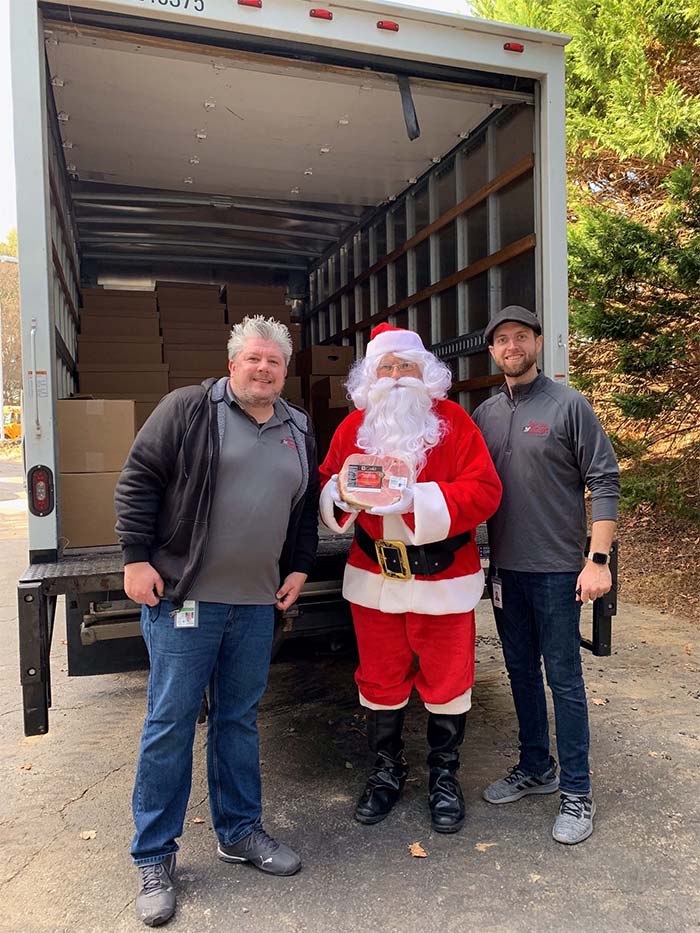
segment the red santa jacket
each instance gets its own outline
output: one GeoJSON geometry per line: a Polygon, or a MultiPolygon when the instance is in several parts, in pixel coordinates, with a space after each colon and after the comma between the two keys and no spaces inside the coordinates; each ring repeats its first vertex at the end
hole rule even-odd
{"type": "Polygon", "coordinates": [[[431,615],[464,612],[473,609],[483,594],[484,580],[474,533],[476,526],[493,515],[501,500],[501,485],[481,434],[467,413],[458,404],[445,400],[436,403],[435,409],[446,430],[439,444],[429,452],[426,464],[415,482],[413,511],[402,515],[373,516],[365,512],[343,513],[334,508],[328,481],[333,474],[339,473],[347,457],[360,451],[356,443],[364,412],[353,411],[336,430],[327,455],[320,469],[323,490],[320,502],[321,516],[327,527],[336,532],[352,533],[355,520],[375,540],[383,538],[403,541],[407,544],[420,545],[441,541],[469,530],[473,532],[470,542],[456,551],[454,562],[442,572],[429,577],[417,575],[407,581],[383,578],[377,564],[352,542],[344,576],[343,595],[350,602],[389,613],[412,612],[431,615]]]}

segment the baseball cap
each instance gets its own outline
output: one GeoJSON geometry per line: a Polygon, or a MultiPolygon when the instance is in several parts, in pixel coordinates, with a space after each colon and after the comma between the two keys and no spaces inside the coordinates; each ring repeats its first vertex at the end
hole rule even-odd
{"type": "Polygon", "coordinates": [[[510,305],[498,311],[491,319],[484,330],[484,340],[491,345],[494,332],[501,324],[508,322],[516,322],[524,324],[532,329],[536,335],[541,335],[541,325],[537,317],[530,311],[522,306],[514,305],[510,305]]]}

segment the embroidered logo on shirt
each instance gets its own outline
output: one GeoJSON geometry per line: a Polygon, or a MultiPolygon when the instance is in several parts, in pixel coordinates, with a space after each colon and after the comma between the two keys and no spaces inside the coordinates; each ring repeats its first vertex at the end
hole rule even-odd
{"type": "Polygon", "coordinates": [[[282,444],[295,451],[296,451],[296,445],[293,438],[289,435],[288,437],[282,438],[281,441],[282,444]]]}
{"type": "Polygon", "coordinates": [[[549,433],[549,425],[545,423],[539,423],[531,421],[528,425],[524,426],[522,430],[523,432],[538,436],[547,436],[549,433]]]}

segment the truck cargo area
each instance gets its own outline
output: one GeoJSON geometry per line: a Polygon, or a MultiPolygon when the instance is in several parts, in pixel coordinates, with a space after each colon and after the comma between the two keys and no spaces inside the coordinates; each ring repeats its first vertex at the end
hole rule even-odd
{"type": "MultiPolygon", "coordinates": [[[[310,410],[322,455],[348,404],[342,384],[351,360],[362,354],[372,327],[383,321],[414,329],[454,373],[453,397],[470,411],[502,380],[491,366],[482,331],[495,310],[513,302],[539,312],[545,336],[543,367],[555,380],[567,378],[564,243],[562,48],[567,38],[521,30],[531,43],[531,70],[513,66],[523,48],[501,26],[394,7],[365,3],[332,14],[350,23],[348,39],[322,40],[308,3],[278,0],[264,28],[257,28],[253,10],[232,4],[229,24],[216,21],[204,0],[171,7],[86,0],[82,7],[60,1],[35,7],[14,5],[15,31],[42,73],[27,99],[33,121],[16,125],[18,164],[44,174],[44,199],[27,183],[19,221],[21,255],[34,257],[38,275],[21,283],[23,306],[41,308],[24,326],[27,461],[30,507],[30,566],[19,585],[21,659],[26,732],[47,732],[50,701],[49,651],[57,596],[66,597],[69,673],[108,672],[144,663],[137,608],[125,598],[119,550],[94,532],[97,520],[113,536],[110,514],[89,507],[89,495],[109,500],[119,468],[119,448],[68,458],[66,437],[80,437],[90,398],[133,401],[134,409],[118,415],[136,430],[165,391],[226,373],[226,330],[246,313],[272,314],[289,323],[295,346],[286,397],[310,410]],[[31,50],[36,23],[43,48],[31,50]],[[89,513],[91,527],[73,521],[89,513]]],[[[339,588],[348,542],[323,534],[318,567],[295,610],[280,622],[279,637],[317,633],[348,622],[339,588]]],[[[16,89],[23,64],[13,61],[16,89]]],[[[596,648],[606,650],[604,626],[596,648]]]]}

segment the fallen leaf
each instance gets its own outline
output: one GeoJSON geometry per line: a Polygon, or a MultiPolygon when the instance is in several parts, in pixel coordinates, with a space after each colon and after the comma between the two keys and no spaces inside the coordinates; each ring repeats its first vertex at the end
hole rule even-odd
{"type": "Polygon", "coordinates": [[[536,873],[532,873],[529,875],[529,879],[531,883],[535,883],[541,880],[541,875],[536,873]]]}
{"type": "Polygon", "coordinates": [[[475,849],[480,852],[486,852],[489,848],[499,845],[496,843],[475,843],[475,849]]]}
{"type": "Polygon", "coordinates": [[[94,830],[90,830],[88,831],[82,831],[80,834],[80,838],[83,840],[92,840],[96,838],[97,832],[94,830]]]}
{"type": "Polygon", "coordinates": [[[420,842],[414,842],[408,846],[410,853],[412,857],[421,858],[426,858],[427,854],[420,842]]]}
{"type": "Polygon", "coordinates": [[[21,770],[30,771],[32,768],[32,763],[30,762],[24,762],[20,767],[21,770]]]}
{"type": "Polygon", "coordinates": [[[686,644],[684,649],[686,654],[690,656],[691,654],[692,656],[692,648],[690,644],[686,644]]]}
{"type": "Polygon", "coordinates": [[[194,817],[190,822],[193,824],[203,824],[205,823],[205,819],[201,817],[194,817]]]}
{"type": "Polygon", "coordinates": [[[595,705],[602,706],[606,705],[609,701],[607,699],[595,698],[591,701],[595,705]]]}
{"type": "Polygon", "coordinates": [[[649,757],[656,758],[660,757],[659,756],[658,752],[653,751],[649,751],[648,753],[649,757]]]}

